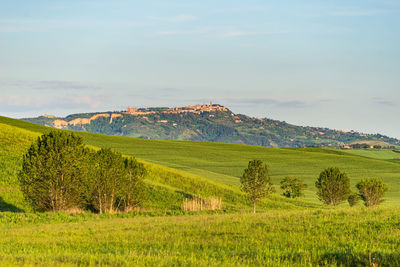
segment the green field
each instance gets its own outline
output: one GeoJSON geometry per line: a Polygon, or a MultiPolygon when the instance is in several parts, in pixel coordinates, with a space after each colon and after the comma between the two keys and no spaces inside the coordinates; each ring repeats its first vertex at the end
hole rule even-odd
{"type": "Polygon", "coordinates": [[[239,214],[178,216],[145,218],[145,217],[77,220],[67,223],[44,223],[20,225],[0,225],[0,265],[12,264],[17,265],[96,265],[131,266],[135,265],[158,266],[339,266],[369,266],[369,252],[379,266],[400,266],[400,244],[399,240],[400,230],[400,210],[384,208],[377,210],[351,210],[341,209],[337,211],[273,211],[257,215],[239,214]]]}
{"type": "Polygon", "coordinates": [[[51,129],[21,121],[0,117],[0,237],[0,265],[86,265],[217,266],[247,265],[270,266],[369,266],[369,252],[379,266],[400,266],[400,219],[399,215],[400,193],[400,164],[387,158],[370,155],[357,155],[341,151],[321,149],[275,149],[255,146],[200,142],[178,141],[158,141],[76,132],[84,138],[86,144],[96,147],[110,147],[126,155],[132,155],[144,162],[148,172],[146,179],[148,197],[140,211],[125,214],[99,215],[85,212],[80,214],[52,213],[32,213],[19,190],[17,176],[24,153],[34,139],[51,129]],[[314,183],[321,170],[331,166],[337,166],[349,174],[354,189],[354,184],[364,177],[381,177],[390,187],[382,207],[367,209],[360,205],[350,208],[345,204],[337,208],[326,208],[316,199],[314,183]],[[280,191],[261,202],[258,215],[248,214],[251,209],[238,187],[240,176],[248,161],[256,158],[266,161],[270,167],[272,179],[276,186],[285,175],[294,175],[303,179],[308,185],[305,197],[298,200],[289,200],[279,195],[280,191]],[[181,208],[183,199],[188,195],[217,196],[223,198],[224,210],[207,212],[183,212],[181,208]]]}
{"type": "Polygon", "coordinates": [[[361,156],[372,158],[388,160],[399,160],[400,162],[400,153],[394,152],[393,150],[387,149],[380,149],[382,150],[376,149],[347,149],[345,150],[338,150],[348,153],[361,156]]]}

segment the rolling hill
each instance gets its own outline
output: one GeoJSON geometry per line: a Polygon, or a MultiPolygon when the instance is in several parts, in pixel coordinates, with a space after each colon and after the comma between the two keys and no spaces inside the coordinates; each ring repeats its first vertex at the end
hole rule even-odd
{"type": "Polygon", "coordinates": [[[148,198],[140,211],[112,214],[94,214],[89,212],[70,214],[63,212],[51,213],[32,213],[25,203],[19,190],[16,175],[20,167],[21,157],[34,139],[52,128],[0,116],[0,237],[0,265],[9,266],[174,266],[366,266],[374,264],[381,266],[396,266],[400,264],[398,236],[400,232],[399,219],[399,200],[399,163],[377,158],[377,154],[359,156],[336,150],[313,148],[295,148],[277,149],[246,145],[188,141],[160,141],[77,132],[91,148],[110,147],[127,155],[135,155],[145,164],[149,172],[146,179],[148,198]],[[313,184],[320,170],[331,165],[339,166],[350,174],[353,185],[361,177],[380,176],[391,188],[385,200],[385,206],[369,209],[360,206],[328,208],[317,203],[313,184]],[[249,214],[247,203],[238,188],[238,179],[248,160],[255,158],[263,159],[270,165],[273,182],[277,185],[282,176],[295,175],[304,179],[309,185],[305,199],[293,200],[274,194],[259,205],[261,213],[249,214]],[[218,196],[223,199],[224,211],[215,213],[181,212],[182,199],[191,195],[218,196]]]}
{"type": "Polygon", "coordinates": [[[161,140],[180,140],[203,141],[232,143],[256,145],[270,147],[294,147],[317,146],[343,146],[358,142],[367,143],[378,143],[387,146],[400,146],[399,140],[378,134],[363,134],[352,131],[348,132],[316,127],[307,127],[297,126],[280,121],[266,118],[255,118],[240,114],[236,114],[223,106],[210,103],[210,105],[200,105],[175,108],[145,108],[139,109],[129,108],[125,111],[73,114],[62,118],[51,115],[46,115],[35,118],[27,118],[23,120],[56,128],[104,134],[122,136],[136,137],[144,139],[161,140]]]}
{"type": "MultiPolygon", "coordinates": [[[[176,172],[182,172],[186,175],[192,175],[196,177],[201,177],[210,181],[232,187],[238,190],[239,178],[250,159],[261,159],[269,164],[271,171],[271,176],[275,185],[278,185],[281,179],[289,175],[297,176],[305,181],[308,185],[305,196],[306,201],[318,203],[315,193],[314,183],[321,170],[327,167],[336,166],[349,174],[353,187],[361,178],[372,177],[378,177],[383,178],[390,188],[385,203],[390,204],[400,204],[400,163],[392,161],[366,157],[335,150],[315,148],[270,148],[258,146],[209,142],[149,140],[144,139],[96,134],[84,132],[75,132],[84,138],[86,144],[98,147],[109,147],[124,154],[133,156],[150,163],[167,167],[176,172]]],[[[49,131],[51,128],[18,120],[1,117],[0,123],[9,125],[38,133],[49,131]]]]}
{"type": "MultiPolygon", "coordinates": [[[[247,208],[247,202],[237,186],[233,186],[194,172],[188,172],[181,168],[181,170],[169,167],[165,164],[156,164],[142,158],[140,160],[145,166],[148,171],[145,181],[147,185],[147,198],[142,207],[146,210],[170,210],[181,211],[183,200],[193,196],[210,197],[217,196],[222,199],[225,211],[247,208]]],[[[3,117],[0,118],[0,211],[6,211],[17,212],[22,211],[31,212],[30,208],[24,201],[18,185],[17,174],[20,168],[22,161],[22,156],[26,152],[30,145],[38,136],[51,130],[51,128],[3,117]]],[[[261,203],[260,208],[282,208],[289,209],[305,206],[309,207],[316,205],[301,201],[295,201],[286,199],[280,196],[275,196],[261,203]]],[[[105,135],[82,133],[76,132],[82,136],[87,144],[95,149],[99,147],[112,147],[101,142],[97,143],[93,137],[100,137],[105,135]]],[[[120,150],[114,149],[130,156],[120,150]]]]}

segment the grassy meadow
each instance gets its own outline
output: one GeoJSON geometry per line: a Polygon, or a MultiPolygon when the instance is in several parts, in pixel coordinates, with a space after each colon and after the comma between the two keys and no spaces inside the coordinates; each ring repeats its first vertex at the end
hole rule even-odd
{"type": "Polygon", "coordinates": [[[379,266],[400,266],[400,163],[383,155],[357,155],[342,151],[322,149],[275,149],[255,146],[185,141],[157,141],[77,132],[90,147],[110,147],[124,154],[137,157],[147,167],[146,188],[148,197],[140,209],[127,213],[107,214],[79,213],[33,213],[24,200],[18,186],[17,176],[22,160],[22,156],[35,138],[51,129],[45,127],[0,116],[0,265],[42,265],[60,266],[93,265],[130,266],[135,265],[162,266],[368,266],[375,262],[379,266]],[[314,183],[321,170],[331,166],[336,166],[349,173],[354,191],[354,184],[364,177],[380,177],[391,187],[382,206],[365,209],[361,204],[351,208],[346,204],[333,208],[323,206],[316,198],[314,183]],[[238,187],[240,177],[249,160],[257,158],[266,161],[270,167],[272,179],[278,192],[261,202],[256,215],[250,214],[251,208],[238,187]],[[305,197],[294,200],[283,198],[278,188],[279,181],[287,175],[294,175],[304,180],[308,185],[305,197]],[[181,209],[184,199],[191,196],[218,197],[222,199],[223,209],[216,211],[186,212],[181,209]]]}
{"type": "Polygon", "coordinates": [[[398,208],[382,208],[374,210],[360,209],[340,209],[338,210],[310,210],[272,211],[255,215],[249,214],[233,214],[178,216],[121,218],[79,218],[67,223],[40,223],[20,225],[0,224],[0,265],[55,265],[59,266],[82,265],[102,265],[125,266],[139,265],[156,266],[370,266],[370,260],[380,266],[400,266],[400,244],[399,240],[400,230],[400,213],[398,208]]]}

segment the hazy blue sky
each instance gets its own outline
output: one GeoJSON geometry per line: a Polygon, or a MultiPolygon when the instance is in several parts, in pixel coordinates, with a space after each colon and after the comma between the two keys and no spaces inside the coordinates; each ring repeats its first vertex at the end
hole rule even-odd
{"type": "Polygon", "coordinates": [[[378,132],[400,138],[400,125],[398,117],[400,110],[400,0],[280,0],[276,1],[238,0],[167,1],[79,0],[0,0],[0,114],[13,117],[37,116],[44,113],[59,115],[88,111],[122,110],[129,105],[134,107],[157,106],[177,106],[212,101],[226,106],[239,113],[282,120],[299,125],[321,126],[344,130],[351,129],[371,133],[378,132]]]}

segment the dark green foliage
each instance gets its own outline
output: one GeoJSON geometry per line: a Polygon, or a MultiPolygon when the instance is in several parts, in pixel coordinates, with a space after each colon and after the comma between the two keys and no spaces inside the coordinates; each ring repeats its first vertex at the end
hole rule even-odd
{"type": "Polygon", "coordinates": [[[302,196],[304,190],[307,186],[308,185],[304,184],[302,180],[291,176],[286,176],[281,182],[281,187],[280,187],[283,191],[283,196],[290,198],[294,198],[302,196]]]}
{"type": "Polygon", "coordinates": [[[139,205],[144,196],[144,187],[143,178],[146,172],[142,164],[138,163],[135,159],[124,159],[120,153],[113,152],[111,149],[101,149],[94,155],[93,174],[94,179],[91,179],[88,188],[91,189],[89,202],[94,210],[101,213],[107,212],[112,213],[118,210],[127,210],[139,205]]]}
{"type": "Polygon", "coordinates": [[[253,204],[253,212],[256,213],[256,203],[261,199],[274,191],[274,189],[268,174],[269,172],[266,164],[265,164],[260,160],[253,160],[249,162],[248,166],[245,170],[240,180],[241,184],[241,190],[246,194],[248,198],[253,204]]]}
{"type": "Polygon", "coordinates": [[[347,199],[350,206],[352,207],[358,204],[359,200],[360,200],[360,196],[358,194],[354,193],[353,193],[349,195],[348,199],[347,199]]]}
{"type": "Polygon", "coordinates": [[[388,189],[387,185],[384,183],[382,179],[372,178],[374,179],[364,179],[359,182],[356,186],[359,191],[360,195],[360,196],[364,202],[365,206],[369,207],[370,206],[374,206],[379,204],[382,202],[382,198],[384,194],[388,189]]]}
{"type": "Polygon", "coordinates": [[[335,206],[346,200],[351,193],[350,188],[350,180],[346,173],[342,173],[338,168],[331,167],[333,168],[328,168],[321,172],[320,175],[315,184],[317,189],[317,194],[319,199],[326,204],[335,206]]]}
{"type": "Polygon", "coordinates": [[[22,170],[19,175],[21,190],[33,209],[39,211],[59,211],[74,208],[88,208],[102,213],[107,212],[111,213],[117,210],[127,210],[139,205],[143,199],[145,190],[143,179],[146,173],[144,167],[133,158],[123,158],[121,154],[108,149],[102,149],[97,152],[91,149],[85,148],[81,138],[72,133],[53,131],[48,134],[42,135],[29,149],[23,159],[22,170]]]}
{"type": "Polygon", "coordinates": [[[21,185],[21,189],[27,201],[30,203],[34,210],[41,211],[54,211],[64,210],[80,206],[81,202],[80,200],[81,168],[82,157],[85,151],[82,138],[72,134],[59,131],[53,131],[46,135],[42,135],[29,149],[23,160],[22,169],[19,174],[19,178],[21,185]]]}

